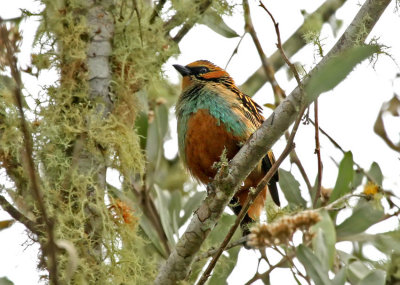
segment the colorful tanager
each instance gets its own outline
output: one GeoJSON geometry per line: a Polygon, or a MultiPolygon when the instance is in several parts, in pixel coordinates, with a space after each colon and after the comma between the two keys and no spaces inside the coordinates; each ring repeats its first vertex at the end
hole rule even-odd
{"type": "MultiPolygon", "coordinates": [[[[225,151],[227,160],[232,159],[246,141],[265,119],[261,114],[261,107],[248,96],[240,91],[228,73],[221,68],[206,60],[199,60],[185,66],[179,65],[174,65],[175,69],[183,76],[182,83],[182,92],[176,105],[176,113],[178,125],[178,139],[180,156],[192,175],[204,184],[208,184],[214,177],[217,171],[216,167],[213,167],[214,163],[220,161],[221,154],[225,151]]],[[[230,206],[234,212],[238,214],[248,195],[250,187],[255,187],[265,175],[274,161],[273,153],[269,150],[267,154],[249,175],[232,200],[230,206]]],[[[276,183],[278,179],[278,173],[275,173],[269,184],[257,197],[249,209],[241,225],[244,235],[248,234],[247,224],[258,219],[264,206],[268,189],[274,202],[280,205],[276,183]]]]}

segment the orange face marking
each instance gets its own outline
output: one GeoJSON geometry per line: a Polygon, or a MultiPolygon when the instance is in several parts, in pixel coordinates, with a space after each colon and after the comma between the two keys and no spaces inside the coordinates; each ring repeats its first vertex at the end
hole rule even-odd
{"type": "Polygon", "coordinates": [[[215,70],[217,71],[212,71],[201,75],[201,77],[205,78],[206,79],[218,78],[225,77],[229,77],[228,73],[226,71],[222,70],[215,70]]]}

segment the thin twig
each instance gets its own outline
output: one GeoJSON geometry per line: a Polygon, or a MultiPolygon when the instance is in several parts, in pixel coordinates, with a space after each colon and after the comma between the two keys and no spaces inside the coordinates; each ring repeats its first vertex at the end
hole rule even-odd
{"type": "MultiPolygon", "coordinates": [[[[197,256],[194,260],[194,262],[197,262],[203,259],[213,256],[217,253],[218,249],[212,248],[211,249],[204,253],[197,256]]],[[[224,249],[225,251],[237,246],[241,246],[247,241],[247,237],[241,237],[241,238],[227,245],[225,249],[224,249]]]]}
{"type": "Polygon", "coordinates": [[[10,216],[16,220],[21,223],[33,233],[39,236],[38,227],[37,229],[38,225],[35,222],[31,220],[16,209],[13,205],[8,202],[4,196],[0,195],[0,205],[4,211],[6,211],[10,216]]]}
{"type": "MultiPolygon", "coordinates": [[[[323,23],[327,22],[335,13],[347,0],[327,0],[312,13],[307,16],[302,25],[297,28],[297,29],[283,44],[284,49],[287,55],[290,57],[297,53],[297,52],[307,44],[303,36],[307,26],[311,24],[311,22],[315,20],[316,17],[320,18],[323,23]]],[[[268,80],[264,74],[262,65],[240,86],[241,90],[250,96],[254,95],[268,80]]],[[[269,58],[271,63],[275,70],[279,70],[285,64],[280,55],[279,50],[276,50],[269,58]]]]}
{"type": "MultiPolygon", "coordinates": [[[[295,149],[291,152],[290,157],[290,162],[295,164],[299,170],[307,186],[307,188],[309,192],[310,197],[312,197],[312,186],[303,165],[300,160],[295,149]]],[[[285,138],[287,141],[290,135],[288,131],[285,131],[285,138]]]]}
{"type": "MultiPolygon", "coordinates": [[[[296,68],[290,61],[286,55],[284,51],[283,46],[281,40],[279,26],[275,20],[273,16],[260,0],[260,6],[268,13],[272,20],[274,25],[277,37],[277,47],[285,62],[289,66],[293,73],[300,89],[302,92],[302,86],[299,75],[296,68]]],[[[311,198],[312,196],[312,187],[308,177],[300,160],[299,159],[297,154],[295,150],[293,150],[291,155],[291,159],[295,164],[298,168],[306,184],[309,191],[311,198]]],[[[276,107],[280,102],[276,100],[280,100],[286,96],[282,88],[279,87],[284,97],[280,97],[275,94],[275,103],[276,107]]],[[[271,81],[270,75],[267,75],[268,80],[272,83],[275,82],[277,85],[276,81],[271,81]]],[[[285,138],[288,139],[289,135],[287,131],[285,133],[285,138]]],[[[273,71],[272,66],[268,69],[273,71]]]]}
{"type": "MultiPolygon", "coordinates": [[[[319,126],[318,127],[319,131],[325,136],[327,137],[330,142],[344,154],[347,152],[340,146],[338,142],[337,142],[323,129],[319,126]]],[[[353,159],[353,163],[357,168],[357,169],[363,172],[363,173],[367,178],[367,179],[376,183],[375,179],[366,171],[355,161],[353,159]]],[[[315,126],[316,124],[313,120],[309,119],[309,122],[315,126]]]]}
{"type": "Polygon", "coordinates": [[[240,35],[240,39],[238,43],[232,53],[226,64],[224,69],[228,69],[227,68],[232,59],[235,54],[237,54],[238,50],[239,47],[243,39],[246,34],[246,33],[245,31],[241,37],[240,35]]]}
{"type": "Polygon", "coordinates": [[[245,30],[250,33],[251,36],[256,47],[258,53],[260,57],[264,71],[268,79],[271,84],[274,94],[275,98],[275,102],[279,102],[287,96],[284,91],[280,86],[275,77],[275,72],[273,68],[263,50],[255,30],[252,22],[248,0],[243,0],[243,4],[245,23],[245,30]]]}
{"type": "MultiPolygon", "coordinates": [[[[269,267],[269,269],[263,273],[260,273],[256,272],[256,274],[249,280],[245,283],[245,285],[249,285],[260,279],[262,279],[269,275],[272,271],[278,267],[283,266],[287,261],[287,260],[286,256],[279,261],[275,264],[269,267]]],[[[288,258],[292,258],[294,255],[293,253],[288,255],[288,258]]]]}
{"type": "MultiPolygon", "coordinates": [[[[267,57],[263,51],[252,22],[251,17],[249,6],[247,0],[243,0],[244,13],[245,19],[245,28],[250,34],[256,47],[260,57],[264,71],[266,75],[267,79],[271,84],[274,94],[275,106],[278,106],[282,100],[286,97],[285,91],[281,88],[275,77],[275,71],[272,65],[267,57]]],[[[299,169],[303,177],[308,188],[311,194],[312,187],[307,175],[302,164],[299,159],[295,150],[295,148],[290,155],[292,161],[299,169]]],[[[280,41],[280,37],[278,32],[278,46],[279,50],[284,49],[280,41]]],[[[285,134],[286,140],[289,136],[289,133],[286,130],[285,134]]]]}
{"type": "Polygon", "coordinates": [[[40,213],[46,227],[46,231],[48,236],[47,245],[49,275],[51,284],[59,284],[58,278],[56,254],[57,248],[54,235],[54,223],[48,216],[41,191],[35,166],[33,159],[33,147],[32,138],[27,125],[23,108],[22,93],[22,82],[20,73],[17,66],[17,59],[15,55],[17,48],[9,41],[9,32],[4,24],[0,27],[2,42],[6,49],[6,55],[11,74],[16,84],[13,92],[15,97],[20,117],[20,125],[24,140],[24,145],[28,170],[29,179],[32,186],[32,192],[33,196],[37,202],[40,213]]]}
{"type": "Polygon", "coordinates": [[[277,47],[280,52],[282,57],[291,70],[298,84],[299,88],[302,88],[302,86],[299,74],[294,64],[290,62],[283,49],[281,39],[279,27],[279,23],[276,22],[275,19],[272,14],[265,6],[262,2],[263,1],[259,1],[259,5],[267,12],[273,22],[275,29],[277,37],[278,43],[277,42],[277,47]]]}
{"type": "Polygon", "coordinates": [[[153,24],[156,18],[160,16],[159,15],[160,12],[163,8],[166,1],[167,0],[159,0],[154,9],[149,21],[150,24],[153,24]]]}
{"type": "Polygon", "coordinates": [[[319,132],[318,111],[318,97],[314,102],[314,107],[315,125],[314,123],[315,129],[315,152],[317,156],[318,171],[317,176],[317,184],[316,191],[313,203],[313,207],[315,208],[319,199],[321,195],[321,190],[322,178],[323,166],[321,158],[320,145],[319,136],[319,132]]]}
{"type": "MultiPolygon", "coordinates": [[[[213,2],[210,0],[203,0],[198,6],[198,10],[195,16],[194,17],[189,19],[184,23],[182,27],[178,32],[175,37],[171,38],[175,43],[179,43],[181,39],[185,36],[196,23],[198,20],[210,6],[213,2]]],[[[171,30],[176,27],[180,25],[185,21],[186,17],[185,18],[182,12],[177,12],[169,21],[164,24],[164,28],[166,31],[167,36],[171,30]]]]}

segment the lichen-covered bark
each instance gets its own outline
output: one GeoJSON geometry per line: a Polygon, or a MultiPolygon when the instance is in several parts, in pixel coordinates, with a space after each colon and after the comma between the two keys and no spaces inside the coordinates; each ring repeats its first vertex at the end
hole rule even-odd
{"type": "MultiPolygon", "coordinates": [[[[238,187],[265,154],[284,133],[294,121],[298,113],[303,100],[300,88],[296,88],[277,108],[274,112],[252,136],[231,161],[227,172],[217,174],[216,178],[209,187],[214,191],[204,200],[199,208],[195,213],[187,229],[164,265],[160,270],[155,283],[160,284],[173,284],[185,278],[189,272],[193,258],[210,231],[215,225],[225,207],[232,197],[238,187]]],[[[326,60],[356,45],[362,44],[385,9],[391,1],[387,0],[368,0],[362,7],[342,36],[331,50],[309,74],[309,79],[322,66],[326,63],[326,60]]],[[[305,79],[302,84],[306,85],[309,80],[305,79]]]]}

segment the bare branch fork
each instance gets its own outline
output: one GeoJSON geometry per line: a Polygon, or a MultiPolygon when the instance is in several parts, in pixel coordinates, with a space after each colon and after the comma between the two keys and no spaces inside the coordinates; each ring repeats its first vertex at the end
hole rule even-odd
{"type": "MultiPolygon", "coordinates": [[[[301,90],[298,86],[291,93],[275,110],[274,112],[250,138],[237,154],[229,163],[229,168],[222,173],[221,168],[214,181],[209,185],[210,193],[201,204],[195,213],[187,229],[180,239],[166,262],[161,268],[155,282],[157,284],[174,284],[178,281],[184,279],[187,275],[195,255],[199,250],[203,242],[214,227],[219,218],[240,184],[247,176],[265,154],[284,133],[287,128],[294,122],[300,111],[303,99],[301,90]]],[[[331,58],[356,45],[362,44],[371,31],[385,9],[391,1],[387,0],[367,0],[345,32],[330,51],[309,74],[310,78],[331,58]]],[[[303,86],[309,82],[309,76],[303,80],[303,86]]]]}

